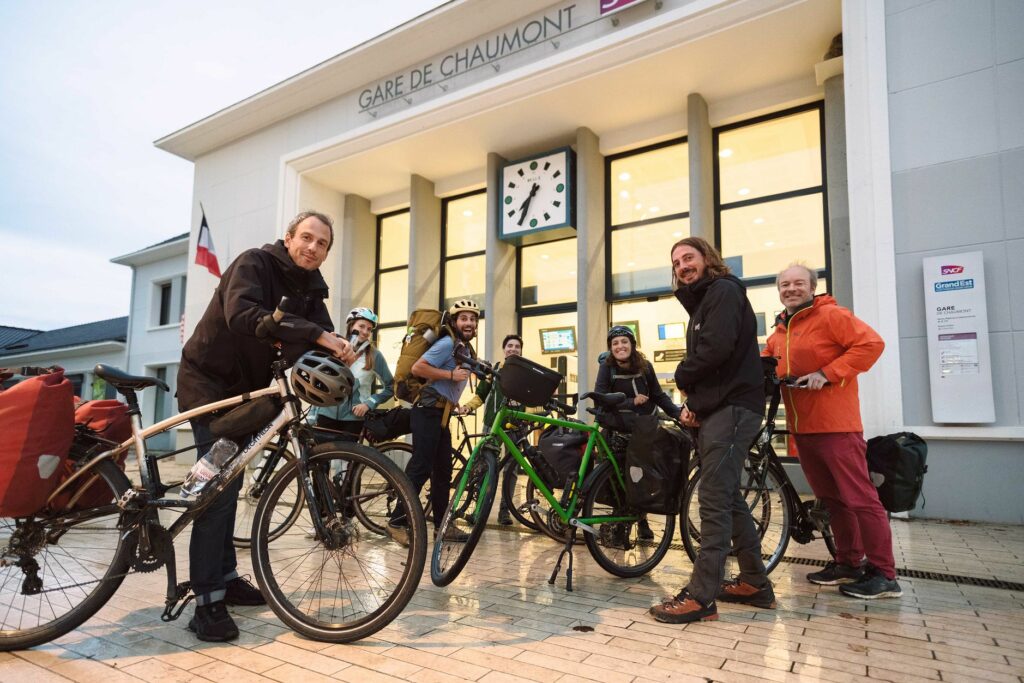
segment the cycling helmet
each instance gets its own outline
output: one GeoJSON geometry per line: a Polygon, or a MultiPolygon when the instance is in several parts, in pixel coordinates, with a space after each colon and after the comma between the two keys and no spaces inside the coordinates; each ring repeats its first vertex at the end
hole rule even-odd
{"type": "Polygon", "coordinates": [[[368,321],[375,329],[378,323],[378,316],[370,308],[364,307],[356,307],[349,312],[346,321],[346,327],[356,320],[361,319],[368,321]]]}
{"type": "Polygon", "coordinates": [[[351,371],[337,358],[322,350],[310,350],[298,359],[292,369],[291,377],[292,387],[297,396],[311,405],[326,407],[337,405],[346,400],[352,393],[354,380],[351,371]]]}
{"type": "Polygon", "coordinates": [[[473,301],[469,299],[461,299],[454,302],[448,310],[448,314],[453,320],[462,312],[469,312],[474,313],[479,319],[480,311],[479,306],[473,301]]]}
{"type": "Polygon", "coordinates": [[[635,349],[637,343],[634,333],[631,328],[621,325],[616,325],[609,330],[607,336],[607,343],[610,350],[612,338],[623,336],[628,338],[635,349]]]}

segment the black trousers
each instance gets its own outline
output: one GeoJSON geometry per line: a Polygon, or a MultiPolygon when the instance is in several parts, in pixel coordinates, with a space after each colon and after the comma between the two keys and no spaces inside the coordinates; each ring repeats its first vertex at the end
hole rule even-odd
{"type": "MultiPolygon", "coordinates": [[[[452,473],[451,436],[447,423],[442,424],[443,408],[417,406],[413,407],[410,415],[413,446],[413,454],[405,469],[418,495],[426,481],[431,481],[430,498],[434,527],[439,525],[448,506],[452,473]]],[[[398,505],[392,518],[392,523],[399,523],[404,520],[404,511],[398,505]]]]}

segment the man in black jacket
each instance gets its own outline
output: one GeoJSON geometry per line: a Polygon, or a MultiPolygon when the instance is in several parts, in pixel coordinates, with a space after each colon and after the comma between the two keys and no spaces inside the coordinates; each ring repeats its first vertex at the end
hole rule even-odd
{"type": "MultiPolygon", "coordinates": [[[[226,270],[205,313],[183,349],[178,376],[178,408],[184,411],[246,392],[267,387],[272,379],[271,365],[276,353],[265,341],[256,338],[256,328],[260,320],[275,309],[283,296],[289,296],[291,313],[286,314],[276,335],[285,357],[293,360],[317,344],[346,361],[351,352],[347,341],[333,334],[333,326],[324,302],[329,290],[319,270],[334,240],[331,218],[315,212],[302,212],[288,226],[284,240],[245,251],[226,270]]],[[[225,605],[259,605],[265,602],[258,590],[238,576],[232,540],[238,493],[243,478],[238,478],[193,524],[189,550],[190,579],[197,603],[196,612],[188,627],[203,641],[225,641],[237,638],[239,632],[225,605]]],[[[207,416],[191,421],[196,444],[209,445],[214,439],[207,416]]]]}
{"type": "Polygon", "coordinates": [[[756,336],[756,321],[742,282],[732,275],[715,248],[701,238],[691,237],[678,241],[671,250],[675,294],[690,316],[687,332],[687,356],[674,373],[678,387],[688,396],[680,417],[685,424],[698,429],[698,454],[701,466],[700,490],[701,546],[689,583],[677,596],[651,608],[651,613],[659,622],[678,623],[717,619],[716,599],[773,609],[777,603],[761,557],[760,539],[739,486],[747,452],[760,426],[765,406],[763,379],[756,336]],[[730,540],[741,572],[734,580],[725,581],[725,564],[730,552],[730,540]]]}

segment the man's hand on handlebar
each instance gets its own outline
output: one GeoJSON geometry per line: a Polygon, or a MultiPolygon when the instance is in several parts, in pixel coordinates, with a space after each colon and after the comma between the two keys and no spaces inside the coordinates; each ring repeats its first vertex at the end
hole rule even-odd
{"type": "Polygon", "coordinates": [[[351,363],[354,359],[354,355],[350,343],[345,339],[330,332],[325,331],[317,338],[316,343],[334,355],[347,364],[351,363]]]}
{"type": "Polygon", "coordinates": [[[815,390],[819,390],[829,383],[827,377],[819,370],[786,382],[787,387],[815,390]]]}
{"type": "Polygon", "coordinates": [[[700,422],[696,416],[688,407],[684,405],[680,413],[679,420],[682,424],[688,427],[696,428],[700,426],[700,422]]]}
{"type": "Polygon", "coordinates": [[[458,415],[465,415],[473,413],[474,409],[466,405],[459,405],[454,408],[453,412],[458,415]]]}

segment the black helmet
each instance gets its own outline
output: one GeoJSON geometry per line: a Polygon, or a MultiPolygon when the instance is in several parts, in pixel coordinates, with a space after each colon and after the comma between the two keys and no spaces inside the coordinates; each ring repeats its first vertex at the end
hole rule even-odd
{"type": "Polygon", "coordinates": [[[342,361],[322,350],[310,350],[298,359],[292,369],[291,378],[293,390],[300,399],[312,405],[326,407],[337,405],[346,400],[352,393],[354,381],[352,373],[342,361]]]}
{"type": "Polygon", "coordinates": [[[615,337],[625,336],[629,339],[634,349],[637,345],[635,335],[631,328],[621,325],[615,325],[608,331],[607,340],[608,347],[610,350],[612,339],[615,337]]]}

